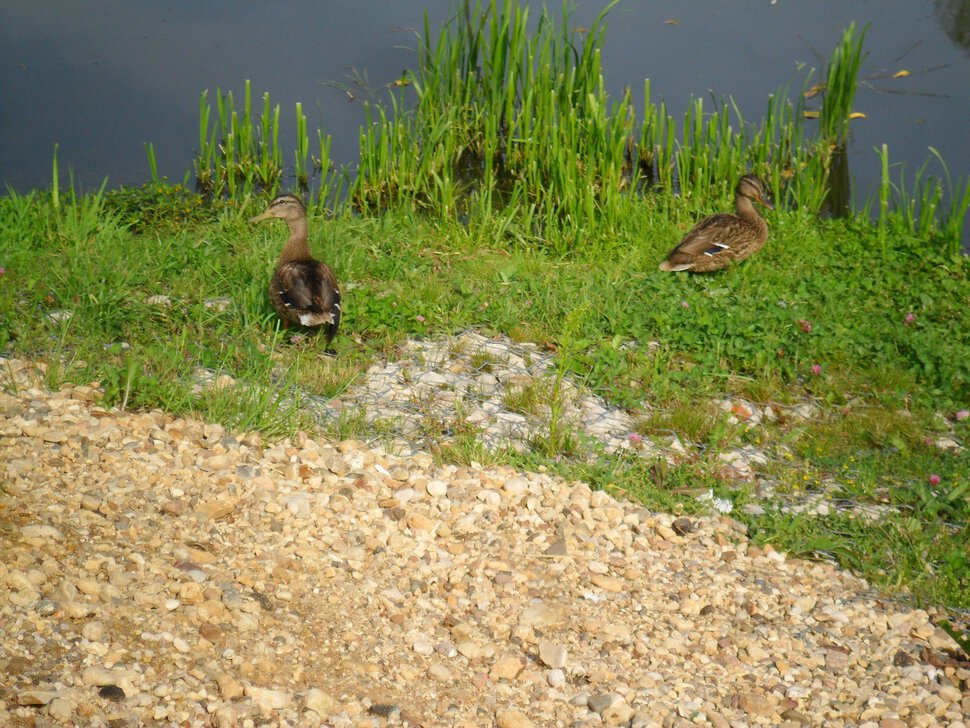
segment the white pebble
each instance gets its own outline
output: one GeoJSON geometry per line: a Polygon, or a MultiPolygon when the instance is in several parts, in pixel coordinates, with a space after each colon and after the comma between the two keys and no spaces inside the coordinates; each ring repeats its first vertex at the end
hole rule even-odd
{"type": "Polygon", "coordinates": [[[429,495],[433,497],[441,497],[446,495],[448,491],[448,487],[446,483],[440,480],[432,480],[427,484],[426,488],[429,495]]]}
{"type": "Polygon", "coordinates": [[[564,686],[566,682],[565,674],[562,669],[556,668],[548,671],[546,676],[549,685],[556,688],[564,686]]]}
{"type": "Polygon", "coordinates": [[[179,637],[173,638],[172,644],[175,650],[181,653],[185,653],[190,650],[190,646],[187,641],[179,637]]]}

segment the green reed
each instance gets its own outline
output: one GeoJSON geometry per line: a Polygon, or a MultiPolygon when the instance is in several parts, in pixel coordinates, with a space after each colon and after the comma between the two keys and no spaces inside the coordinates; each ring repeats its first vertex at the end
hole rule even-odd
{"type": "MultiPolygon", "coordinates": [[[[630,91],[615,101],[605,93],[600,53],[609,4],[584,37],[569,29],[568,8],[556,24],[545,11],[531,26],[529,9],[509,0],[487,4],[464,2],[454,19],[434,38],[426,18],[416,71],[406,77],[417,99],[409,109],[407,89],[392,92],[389,107],[369,107],[360,142],[361,166],[351,191],[352,204],[359,210],[382,210],[401,205],[440,217],[463,213],[478,220],[501,214],[514,199],[522,228],[568,249],[593,224],[610,231],[627,205],[636,203],[649,190],[676,192],[687,199],[729,198],[736,178],[749,171],[763,176],[785,205],[817,214],[825,201],[831,162],[831,145],[807,136],[803,126],[803,99],[792,102],[785,88],[770,97],[766,117],[756,124],[745,121],[734,101],[714,100],[713,109],[694,98],[678,121],[663,102],[653,102],[649,80],[645,81],[642,119],[638,122],[630,91]]],[[[861,37],[848,33],[857,60],[853,67],[834,59],[828,77],[855,81],[861,37]]]]}
{"type": "Polygon", "coordinates": [[[160,180],[158,173],[156,153],[155,152],[154,146],[150,141],[144,144],[145,148],[150,170],[152,182],[159,182],[160,180]]]}
{"type": "Polygon", "coordinates": [[[544,11],[534,32],[529,33],[530,10],[509,0],[483,6],[463,4],[455,18],[434,41],[426,18],[417,71],[407,77],[417,97],[415,109],[407,110],[405,91],[392,95],[390,115],[381,108],[368,109],[368,125],[361,136],[361,167],[351,195],[357,209],[377,210],[404,203],[435,215],[448,216],[458,213],[486,215],[501,210],[506,200],[515,199],[528,211],[529,220],[544,229],[551,227],[573,236],[595,220],[608,225],[617,217],[614,199],[629,183],[627,148],[633,114],[629,95],[613,104],[605,93],[601,66],[602,20],[615,2],[606,7],[583,40],[569,30],[567,9],[558,27],[544,11]]]}
{"type": "Polygon", "coordinates": [[[970,205],[970,179],[954,184],[948,168],[937,149],[930,147],[931,157],[917,170],[912,183],[908,185],[903,165],[898,165],[898,182],[893,179],[887,144],[876,150],[880,160],[881,176],[878,197],[877,225],[883,257],[887,255],[887,232],[889,228],[916,239],[940,243],[947,254],[955,256],[960,253],[963,228],[970,205]],[[939,163],[943,175],[934,177],[927,172],[933,160],[939,163]]]}
{"type": "MultiPolygon", "coordinates": [[[[311,153],[303,105],[296,104],[296,142],[292,177],[295,187],[312,204],[336,208],[346,201],[357,211],[409,210],[433,217],[484,222],[487,229],[567,250],[586,240],[591,226],[609,232],[652,192],[674,194],[709,209],[712,196],[727,204],[737,177],[750,172],[765,178],[779,206],[812,214],[847,214],[849,192],[844,153],[866,32],[849,25],[823,71],[824,97],[817,130],[807,131],[805,102],[808,79],[798,95],[785,86],[769,96],[763,119],[747,121],[732,99],[692,99],[680,118],[651,97],[651,81],[644,80],[642,114],[639,120],[629,89],[617,100],[607,96],[601,68],[605,19],[618,0],[608,3],[587,32],[571,29],[568,6],[555,21],[544,9],[537,19],[518,0],[463,1],[454,18],[435,35],[426,16],[415,69],[391,86],[388,103],[366,105],[366,123],[359,136],[360,160],[356,176],[334,168],[330,158],[330,137],[317,129],[319,156],[311,153]]],[[[284,185],[279,110],[263,93],[261,116],[254,122],[250,84],[246,81],[243,108],[237,111],[232,93],[216,92],[215,119],[206,92],[201,95],[199,151],[194,166],[199,190],[208,196],[246,201],[254,194],[274,194],[284,185]]],[[[879,224],[884,226],[890,216],[912,234],[942,236],[948,246],[957,246],[970,200],[970,189],[928,177],[923,166],[910,192],[900,172],[899,184],[887,182],[897,202],[880,206],[879,224]]]]}
{"type": "Polygon", "coordinates": [[[302,111],[302,103],[296,102],[296,111],[297,131],[295,156],[295,175],[297,184],[301,191],[305,194],[309,187],[309,175],[307,169],[307,162],[309,154],[309,138],[306,131],[306,118],[302,111]]]}
{"type": "Polygon", "coordinates": [[[295,145],[291,177],[283,164],[283,152],[280,140],[281,126],[279,105],[271,105],[269,92],[262,95],[261,113],[255,119],[251,83],[246,80],[242,108],[238,110],[232,91],[224,94],[217,88],[215,118],[205,90],[201,95],[199,106],[199,148],[193,164],[198,192],[209,198],[223,198],[238,202],[246,201],[254,195],[275,196],[285,185],[285,179],[293,178],[292,187],[312,204],[332,204],[339,198],[344,184],[341,174],[335,169],[330,156],[331,138],[317,129],[317,153],[312,153],[306,118],[300,101],[295,104],[295,145]]]}
{"type": "Polygon", "coordinates": [[[58,153],[58,144],[55,144],[54,147],[52,165],[52,188],[51,192],[52,196],[52,203],[55,210],[60,209],[60,183],[59,176],[58,153]]]}
{"type": "Polygon", "coordinates": [[[72,170],[68,168],[68,181],[66,186],[62,189],[59,167],[58,150],[59,145],[55,143],[52,159],[51,203],[54,213],[51,219],[52,226],[51,232],[59,237],[79,240],[78,246],[83,246],[100,227],[103,221],[105,192],[108,181],[105,177],[96,191],[86,193],[79,191],[75,184],[72,170]]]}
{"type": "Polygon", "coordinates": [[[850,119],[857,86],[858,74],[862,58],[862,46],[868,26],[858,32],[854,23],[850,23],[832,54],[825,73],[823,83],[824,90],[823,101],[819,119],[820,133],[823,138],[834,145],[844,145],[847,140],[850,119]]]}
{"type": "Polygon", "coordinates": [[[879,208],[877,218],[878,239],[884,260],[887,253],[887,231],[889,206],[892,184],[890,174],[890,168],[888,146],[884,143],[878,151],[880,157],[881,171],[879,194],[879,208]]]}
{"type": "Polygon", "coordinates": [[[200,123],[199,148],[194,165],[198,189],[206,197],[226,197],[235,200],[251,196],[255,192],[274,193],[278,190],[282,176],[282,155],[279,145],[279,106],[271,107],[269,93],[264,93],[262,114],[258,122],[254,122],[251,83],[246,80],[242,109],[238,111],[232,91],[225,94],[216,89],[216,118],[213,124],[206,91],[200,97],[200,123]]]}

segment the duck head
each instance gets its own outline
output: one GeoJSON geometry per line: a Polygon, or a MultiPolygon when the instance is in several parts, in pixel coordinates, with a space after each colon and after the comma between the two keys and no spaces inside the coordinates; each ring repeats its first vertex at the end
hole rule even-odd
{"type": "Polygon", "coordinates": [[[257,223],[270,218],[279,218],[291,222],[306,218],[306,209],[300,199],[293,195],[287,194],[275,197],[264,212],[249,219],[248,223],[257,223]]]}
{"type": "Polygon", "coordinates": [[[745,197],[758,202],[769,209],[774,209],[774,205],[770,202],[766,186],[761,179],[753,175],[743,175],[738,182],[735,191],[736,196],[745,197]]]}

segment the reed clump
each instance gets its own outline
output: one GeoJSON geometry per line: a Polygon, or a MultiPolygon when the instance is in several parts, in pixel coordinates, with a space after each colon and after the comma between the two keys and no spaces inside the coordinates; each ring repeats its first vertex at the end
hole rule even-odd
{"type": "MultiPolygon", "coordinates": [[[[199,103],[199,147],[193,164],[197,191],[207,199],[226,199],[238,202],[251,199],[255,195],[274,196],[282,189],[287,179],[280,140],[280,106],[271,104],[268,91],[262,95],[262,109],[258,119],[254,119],[251,83],[247,79],[244,89],[242,109],[238,109],[232,92],[223,93],[216,88],[216,118],[213,117],[207,91],[202,92],[199,103]]],[[[331,138],[317,130],[317,155],[311,155],[307,126],[302,104],[298,102],[295,109],[296,125],[294,163],[292,175],[293,185],[305,198],[313,192],[318,200],[328,202],[339,194],[340,176],[333,168],[330,156],[331,138]]]]}
{"type": "Polygon", "coordinates": [[[467,215],[485,218],[507,207],[515,207],[525,230],[557,229],[569,236],[594,220],[611,224],[617,211],[616,198],[631,186],[628,144],[634,114],[629,93],[613,103],[605,91],[601,63],[603,20],[615,3],[609,3],[583,38],[569,29],[567,12],[558,26],[544,10],[533,32],[529,32],[530,10],[510,0],[483,6],[462,4],[455,19],[434,39],[426,19],[417,70],[409,79],[417,100],[413,109],[408,109],[406,86],[393,95],[390,115],[381,108],[369,110],[368,124],[361,136],[361,166],[350,197],[356,209],[373,211],[406,204],[439,216],[467,215]]]}
{"type": "MultiPolygon", "coordinates": [[[[263,94],[261,116],[254,120],[250,84],[246,83],[242,109],[237,111],[232,94],[216,91],[216,119],[204,92],[200,100],[200,150],[195,162],[197,189],[205,196],[243,202],[258,194],[275,195],[283,186],[292,188],[314,205],[374,213],[403,209],[436,219],[480,222],[506,236],[568,252],[587,242],[590,228],[617,234],[633,208],[660,195],[678,195],[681,200],[729,200],[735,180],[747,172],[766,179],[779,206],[808,214],[851,215],[851,188],[845,154],[866,30],[848,26],[822,73],[822,109],[806,109],[808,79],[799,94],[784,86],[770,95],[763,119],[747,120],[731,99],[693,99],[679,117],[652,96],[649,78],[644,83],[640,115],[629,88],[618,100],[606,94],[602,66],[602,48],[607,16],[619,0],[608,3],[588,30],[572,28],[567,6],[557,21],[544,8],[536,19],[518,0],[464,1],[452,20],[435,33],[426,17],[415,69],[391,87],[387,104],[369,104],[359,139],[360,160],[356,171],[335,170],[330,158],[330,137],[316,130],[318,154],[311,154],[310,137],[300,103],[296,109],[296,148],[292,170],[285,169],[280,144],[280,110],[263,94]]],[[[901,173],[891,200],[882,193],[875,217],[882,229],[896,219],[914,233],[930,233],[948,249],[958,250],[970,196],[966,184],[946,178],[930,183],[920,170],[914,187],[907,188],[901,173]]]]}
{"type": "Polygon", "coordinates": [[[862,49],[868,25],[858,32],[854,21],[846,28],[840,41],[836,46],[826,68],[823,83],[823,101],[819,118],[820,136],[832,145],[844,147],[848,137],[849,127],[857,86],[858,75],[863,56],[862,49]]]}

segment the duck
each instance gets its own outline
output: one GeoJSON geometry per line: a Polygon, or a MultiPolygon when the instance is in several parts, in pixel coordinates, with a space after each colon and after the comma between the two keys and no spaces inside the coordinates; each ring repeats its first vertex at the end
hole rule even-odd
{"type": "Polygon", "coordinates": [[[703,219],[690,230],[659,266],[660,271],[675,271],[710,272],[722,269],[747,258],[762,248],[768,239],[768,225],[755,208],[753,202],[757,202],[769,209],[774,209],[768,197],[766,185],[755,175],[743,175],[735,187],[735,214],[719,213],[703,219]]]}
{"type": "Polygon", "coordinates": [[[269,219],[277,218],[288,222],[289,236],[278,258],[269,286],[270,301],[282,321],[283,328],[298,325],[308,328],[315,334],[322,330],[326,337],[326,349],[330,352],[330,345],[338,330],[341,316],[341,295],[335,275],[330,267],[312,256],[308,241],[307,211],[302,201],[294,195],[284,194],[274,198],[264,212],[249,219],[249,223],[254,224],[269,219]]]}

